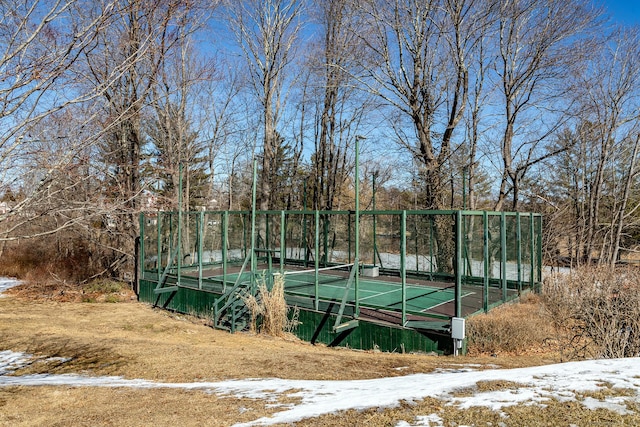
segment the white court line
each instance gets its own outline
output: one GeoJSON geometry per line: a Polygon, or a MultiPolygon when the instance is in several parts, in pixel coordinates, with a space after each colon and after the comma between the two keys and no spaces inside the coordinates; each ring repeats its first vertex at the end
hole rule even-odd
{"type": "MultiPolygon", "coordinates": [[[[358,290],[363,293],[367,293],[372,294],[358,299],[361,301],[396,292],[401,291],[403,287],[399,286],[397,288],[389,291],[381,292],[371,290],[363,289],[358,290]]],[[[318,283],[320,287],[332,287],[338,289],[344,290],[346,288],[343,286],[318,283]]],[[[408,285],[406,289],[423,289],[420,286],[408,285]]],[[[443,291],[441,289],[435,288],[430,288],[436,293],[443,291]]],[[[305,284],[309,286],[314,286],[314,284],[310,284],[307,282],[299,281],[298,283],[305,284]]],[[[448,300],[443,303],[437,305],[441,305],[452,300],[448,300]]],[[[427,296],[423,295],[419,297],[427,296]]],[[[432,307],[437,307],[436,305],[432,307]]]]}
{"type": "Polygon", "coordinates": [[[401,288],[399,289],[394,289],[390,291],[377,293],[377,294],[362,298],[360,298],[360,301],[365,300],[370,298],[374,298],[378,296],[389,294],[403,290],[401,288]]]}
{"type": "MultiPolygon", "coordinates": [[[[343,290],[345,289],[345,286],[332,285],[319,283],[319,287],[330,287],[343,290]]],[[[300,281],[294,283],[298,283],[303,284],[311,287],[315,286],[315,284],[302,281],[301,281],[300,281]]],[[[363,289],[358,290],[361,292],[363,292],[376,294],[379,292],[363,289]]],[[[287,289],[285,285],[285,287],[285,292],[287,289]]],[[[351,288],[350,290],[354,289],[355,288],[351,288]]],[[[295,284],[292,286],[296,286],[295,284]]]]}
{"type": "MultiPolygon", "coordinates": [[[[430,310],[431,310],[445,304],[455,300],[455,298],[453,298],[438,304],[421,310],[418,312],[426,313],[430,310]]],[[[460,296],[462,298],[466,297],[475,293],[476,292],[471,292],[460,296]]]]}
{"type": "MultiPolygon", "coordinates": [[[[438,293],[442,291],[441,289],[435,288],[428,288],[433,290],[433,292],[430,292],[426,294],[415,297],[413,298],[421,298],[429,295],[432,293],[438,293]]],[[[398,289],[395,289],[390,291],[379,293],[378,295],[382,295],[389,294],[395,292],[403,290],[400,286],[398,289]]],[[[411,288],[412,289],[423,289],[419,286],[414,286],[408,285],[407,289],[411,288]]],[[[362,298],[360,299],[361,301],[365,299],[372,298],[376,297],[377,295],[373,295],[368,297],[362,298]]],[[[445,303],[442,303],[431,307],[436,307],[440,305],[445,303]]],[[[452,300],[448,300],[444,302],[448,302],[452,300]]]]}

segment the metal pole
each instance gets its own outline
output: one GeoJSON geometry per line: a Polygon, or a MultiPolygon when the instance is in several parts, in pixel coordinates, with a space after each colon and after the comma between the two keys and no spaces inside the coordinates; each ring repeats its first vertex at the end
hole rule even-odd
{"type": "Polygon", "coordinates": [[[535,281],[534,282],[535,260],[535,231],[534,216],[530,212],[529,217],[530,225],[529,223],[530,245],[530,289],[533,290],[535,281]]]}
{"type": "Polygon", "coordinates": [[[134,284],[133,284],[136,295],[139,296],[139,279],[144,278],[145,264],[145,235],[146,215],[142,212],[139,216],[139,227],[140,231],[139,242],[139,249],[138,253],[137,262],[134,267],[135,271],[134,284]]]}
{"type": "Polygon", "coordinates": [[[253,171],[252,194],[252,204],[251,227],[251,255],[250,253],[251,261],[251,276],[252,294],[255,295],[255,280],[254,276],[257,268],[256,262],[255,251],[255,240],[256,206],[256,197],[257,175],[257,161],[258,160],[254,159],[253,164],[253,171]]]}
{"type": "Polygon", "coordinates": [[[401,244],[400,253],[401,257],[400,264],[402,291],[401,290],[402,304],[402,325],[404,326],[406,323],[406,256],[406,225],[407,213],[404,209],[401,216],[401,244]]]}
{"type": "Polygon", "coordinates": [[[522,273],[521,269],[522,259],[521,223],[521,219],[520,212],[516,212],[516,226],[517,258],[517,272],[518,294],[522,293],[522,273]]]}
{"type": "Polygon", "coordinates": [[[329,262],[328,253],[329,252],[328,245],[329,222],[329,214],[323,214],[322,218],[323,228],[323,266],[326,267],[328,262],[329,262]]]}
{"type": "Polygon", "coordinates": [[[415,263],[415,269],[416,273],[420,272],[420,258],[418,230],[418,221],[422,219],[421,215],[416,214],[412,216],[413,218],[414,245],[415,263]]]}
{"type": "Polygon", "coordinates": [[[160,287],[160,282],[162,274],[162,254],[161,249],[162,251],[161,236],[161,216],[162,214],[159,210],[156,217],[157,219],[157,276],[157,287],[160,287]]]}
{"type": "Polygon", "coordinates": [[[502,300],[504,303],[507,299],[507,256],[506,221],[506,216],[505,212],[501,212],[500,217],[500,227],[501,249],[501,262],[502,266],[501,270],[502,282],[502,300]]]}
{"type": "Polygon", "coordinates": [[[181,279],[182,250],[182,192],[183,188],[182,177],[182,163],[180,163],[179,168],[179,183],[178,206],[178,231],[177,266],[177,284],[180,285],[181,279]]]}
{"type": "Polygon", "coordinates": [[[351,213],[349,212],[347,216],[348,220],[347,226],[348,230],[347,235],[348,233],[348,262],[350,265],[351,261],[351,236],[352,232],[351,227],[351,213]]]}
{"type": "Polygon", "coordinates": [[[466,165],[463,168],[463,195],[462,193],[463,199],[463,210],[466,210],[466,205],[467,185],[467,173],[468,169],[466,165]]]}
{"type": "Polygon", "coordinates": [[[360,196],[359,189],[359,141],[362,139],[366,139],[362,136],[356,134],[355,141],[355,218],[355,246],[354,267],[356,270],[354,278],[355,290],[355,317],[359,317],[359,251],[360,237],[359,235],[360,231],[359,227],[360,213],[360,205],[359,200],[360,196]]]}
{"type": "Polygon", "coordinates": [[[318,311],[319,309],[319,275],[318,271],[319,267],[319,259],[318,255],[319,251],[319,227],[320,221],[319,216],[319,212],[317,209],[314,214],[315,224],[315,239],[314,248],[315,252],[314,257],[314,266],[315,270],[314,281],[315,303],[315,310],[318,311]]]}
{"type": "Polygon", "coordinates": [[[284,262],[286,258],[286,251],[287,253],[286,244],[286,230],[285,211],[281,211],[281,219],[280,242],[280,271],[282,272],[284,269],[284,262]]]}
{"type": "MultiPolygon", "coordinates": [[[[537,240],[537,277],[539,285],[542,280],[542,268],[543,258],[542,237],[543,217],[540,215],[536,217],[539,225],[538,227],[537,240]]],[[[535,290],[540,292],[540,289],[535,290]]]]}
{"type": "Polygon", "coordinates": [[[229,211],[224,211],[222,218],[222,222],[221,226],[222,228],[222,234],[221,249],[222,255],[223,277],[223,293],[226,292],[227,274],[227,261],[228,255],[227,251],[228,233],[229,215],[229,211]]]}
{"type": "Polygon", "coordinates": [[[461,300],[462,272],[463,265],[462,248],[463,240],[462,215],[462,211],[457,211],[455,218],[455,241],[456,245],[455,252],[455,260],[456,264],[455,269],[455,317],[462,317],[461,300]]]}
{"type": "Polygon", "coordinates": [[[373,172],[372,185],[372,210],[374,211],[373,216],[373,265],[375,268],[376,264],[377,243],[376,238],[377,233],[376,230],[376,222],[377,222],[375,213],[376,209],[376,201],[375,197],[376,193],[376,185],[377,171],[373,172]]]}
{"type": "Polygon", "coordinates": [[[306,215],[307,207],[307,183],[305,179],[304,183],[303,206],[305,213],[302,214],[302,240],[304,255],[304,264],[305,268],[308,267],[309,258],[308,260],[309,253],[307,249],[308,245],[307,240],[307,213],[306,215]]]}
{"type": "Polygon", "coordinates": [[[203,243],[204,237],[204,211],[199,212],[198,241],[198,288],[202,290],[203,266],[203,257],[204,241],[203,243]]]}
{"type": "Polygon", "coordinates": [[[489,234],[488,225],[489,217],[487,211],[483,211],[483,279],[483,308],[485,312],[488,312],[489,298],[489,281],[490,275],[489,268],[490,270],[489,253],[489,234]]]}
{"type": "Polygon", "coordinates": [[[429,215],[429,261],[430,267],[429,266],[430,277],[431,281],[433,277],[433,260],[434,256],[433,233],[434,226],[433,221],[433,215],[429,215]]]}

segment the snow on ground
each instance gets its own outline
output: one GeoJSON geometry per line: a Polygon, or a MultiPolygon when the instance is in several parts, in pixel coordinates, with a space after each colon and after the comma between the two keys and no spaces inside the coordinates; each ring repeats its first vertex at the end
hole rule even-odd
{"type": "MultiPolygon", "coordinates": [[[[282,410],[270,416],[235,426],[268,425],[294,422],[302,419],[345,410],[396,406],[402,401],[416,401],[428,397],[434,397],[461,408],[484,406],[496,411],[511,405],[544,405],[545,401],[556,399],[561,401],[576,400],[580,393],[613,387],[633,390],[633,397],[609,396],[601,400],[588,397],[580,400],[588,409],[605,408],[625,414],[628,410],[624,399],[640,400],[640,358],[597,360],[582,361],[528,368],[478,370],[478,365],[460,365],[459,369],[439,370],[430,373],[378,379],[345,381],[288,380],[275,378],[235,380],[214,382],[166,383],[110,376],[97,377],[75,374],[49,375],[45,374],[16,375],[17,370],[29,364],[49,360],[31,355],[5,350],[0,352],[0,387],[19,386],[125,387],[200,390],[223,396],[233,396],[267,400],[282,410]],[[470,390],[479,381],[510,381],[514,387],[488,392],[477,392],[465,397],[456,397],[450,393],[463,389],[470,390]],[[300,399],[299,404],[277,405],[277,398],[286,394],[300,399]]],[[[443,426],[439,414],[425,414],[416,418],[413,426],[443,426]]],[[[15,279],[0,278],[0,292],[19,283],[15,279]]],[[[401,421],[396,427],[407,427],[412,425],[401,421]]],[[[58,362],[66,362],[58,358],[58,362]]]]}
{"type": "MultiPolygon", "coordinates": [[[[172,383],[155,382],[142,379],[127,379],[120,377],[94,377],[73,374],[49,375],[44,374],[16,376],[12,374],[20,367],[30,363],[32,356],[10,351],[0,351],[0,387],[15,386],[131,387],[140,388],[169,388],[207,391],[218,395],[262,399],[276,403],[277,398],[282,395],[300,398],[299,404],[275,405],[282,410],[273,415],[235,426],[269,425],[277,423],[290,423],[303,419],[344,410],[396,406],[402,401],[414,401],[429,397],[439,398],[460,408],[483,406],[499,411],[506,406],[522,404],[531,405],[543,405],[548,399],[557,399],[561,401],[576,400],[578,394],[587,391],[596,391],[606,387],[630,389],[635,391],[635,397],[627,398],[614,396],[599,400],[589,398],[582,400],[586,408],[605,408],[622,413],[628,413],[624,399],[640,400],[640,358],[581,361],[529,368],[509,369],[473,370],[463,365],[460,369],[397,377],[366,380],[340,381],[287,380],[278,378],[234,380],[214,382],[172,383]],[[509,381],[517,384],[512,389],[487,392],[479,392],[467,397],[454,397],[451,393],[457,390],[471,388],[479,381],[492,381],[496,380],[509,381]]],[[[416,419],[414,426],[441,426],[441,420],[437,414],[425,414],[416,419]]],[[[404,421],[397,426],[410,426],[404,421]]]]}
{"type": "Polygon", "coordinates": [[[12,287],[17,286],[20,282],[17,280],[12,278],[0,277],[0,299],[3,295],[1,294],[6,290],[12,287]]]}

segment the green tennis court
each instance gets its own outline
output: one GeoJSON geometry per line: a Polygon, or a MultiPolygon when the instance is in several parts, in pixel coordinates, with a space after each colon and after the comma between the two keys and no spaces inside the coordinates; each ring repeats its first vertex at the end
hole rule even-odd
{"type": "MultiPolygon", "coordinates": [[[[360,276],[359,281],[359,302],[361,306],[371,308],[395,310],[402,311],[402,284],[381,279],[370,279],[360,276]]],[[[407,284],[405,288],[406,309],[410,312],[417,313],[424,313],[438,306],[454,301],[455,293],[453,288],[441,288],[424,285],[412,284],[407,284]]],[[[350,288],[346,289],[348,278],[343,275],[318,273],[318,300],[341,302],[347,290],[347,304],[355,304],[355,286],[352,282],[350,288]]],[[[285,272],[285,294],[312,297],[316,295],[315,272],[305,271],[307,272],[285,272]]],[[[226,281],[236,282],[238,273],[226,275],[226,281]]],[[[243,273],[243,280],[250,280],[250,273],[243,273]]],[[[223,279],[223,276],[215,276],[214,279],[223,279]]],[[[472,294],[467,292],[463,297],[472,294]]]]}

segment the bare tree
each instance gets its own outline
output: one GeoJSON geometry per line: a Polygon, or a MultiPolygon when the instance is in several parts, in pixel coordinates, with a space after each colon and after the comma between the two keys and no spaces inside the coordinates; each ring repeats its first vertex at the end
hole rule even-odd
{"type": "Polygon", "coordinates": [[[112,80],[105,81],[103,86],[86,91],[75,91],[72,70],[79,57],[89,51],[98,36],[111,22],[118,6],[117,2],[89,2],[78,0],[61,1],[1,2],[0,7],[0,80],[2,84],[0,88],[0,192],[12,191],[20,194],[0,216],[1,240],[40,236],[53,233],[76,223],[79,215],[61,215],[55,225],[40,228],[24,227],[46,213],[67,210],[68,206],[53,203],[65,188],[71,190],[80,183],[67,180],[55,182],[75,165],[95,139],[95,135],[89,133],[87,123],[81,120],[72,120],[77,129],[44,126],[45,121],[50,125],[77,110],[78,106],[99,97],[112,80]],[[90,17],[80,14],[81,10],[93,10],[90,17]]]}
{"type": "MultiPolygon", "coordinates": [[[[397,140],[410,154],[419,166],[421,183],[423,187],[422,206],[428,209],[441,209],[446,207],[446,178],[454,141],[454,133],[463,117],[467,104],[469,89],[468,66],[471,54],[481,36],[485,20],[480,18],[487,13],[487,3],[473,0],[388,0],[363,2],[361,13],[367,25],[361,36],[370,49],[371,60],[381,63],[379,67],[367,67],[369,72],[365,84],[368,90],[382,98],[394,112],[390,115],[397,140]]],[[[448,235],[452,225],[442,216],[436,226],[436,238],[440,244],[438,264],[444,271],[452,269],[453,239],[448,235]]]]}
{"type": "Polygon", "coordinates": [[[157,79],[157,84],[151,87],[151,103],[154,113],[148,122],[147,132],[155,148],[153,155],[156,159],[155,177],[162,181],[161,193],[167,198],[165,206],[185,211],[206,207],[210,194],[206,169],[206,150],[209,142],[202,137],[205,121],[199,114],[202,98],[199,93],[212,81],[214,69],[211,61],[203,61],[198,58],[190,34],[199,24],[191,19],[189,25],[181,25],[176,31],[182,33],[178,38],[175,48],[166,55],[162,62],[157,79]],[[180,166],[182,166],[182,189],[179,184],[180,166]],[[183,205],[179,206],[179,193],[181,189],[183,205]]]}
{"type": "Polygon", "coordinates": [[[193,4],[187,6],[178,0],[127,0],[122,3],[117,20],[99,34],[91,50],[84,54],[83,67],[77,71],[82,80],[80,87],[85,90],[103,87],[107,81],[111,83],[103,92],[102,101],[86,107],[98,113],[96,119],[103,130],[97,159],[103,170],[104,182],[104,203],[112,208],[106,220],[112,236],[109,243],[119,259],[120,271],[131,271],[132,267],[134,238],[139,234],[137,215],[141,208],[142,182],[141,170],[142,146],[146,143],[143,124],[153,88],[158,84],[160,71],[171,51],[177,47],[186,33],[182,29],[192,18],[193,4]]]}
{"type": "Polygon", "coordinates": [[[585,260],[589,261],[595,249],[597,236],[603,239],[599,259],[612,265],[618,261],[623,232],[639,206],[627,206],[633,200],[631,191],[637,182],[638,171],[638,136],[640,132],[640,118],[638,112],[640,108],[640,61],[637,56],[640,51],[640,32],[636,29],[621,30],[604,49],[599,60],[608,62],[606,70],[603,61],[593,65],[598,72],[594,73],[589,96],[589,111],[594,112],[597,125],[594,129],[596,146],[591,149],[593,154],[600,154],[596,158],[595,173],[589,183],[588,216],[586,239],[583,256],[585,260]],[[602,223],[610,223],[610,230],[602,230],[602,223]],[[611,216],[603,222],[603,215],[611,216]]]}
{"type": "Polygon", "coordinates": [[[292,61],[297,38],[301,27],[302,2],[297,0],[245,0],[226,2],[230,28],[235,34],[237,43],[241,49],[246,60],[252,90],[258,100],[261,107],[262,131],[262,144],[261,177],[259,186],[258,207],[262,210],[268,209],[272,199],[274,171],[278,168],[277,161],[278,152],[283,148],[284,139],[277,129],[284,110],[288,79],[287,68],[292,61]]]}
{"type": "Polygon", "coordinates": [[[512,198],[511,210],[517,210],[520,194],[520,185],[523,178],[533,166],[567,148],[558,146],[556,151],[544,151],[544,142],[567,121],[572,91],[567,84],[566,76],[570,75],[572,67],[576,67],[592,47],[588,42],[589,30],[595,28],[597,13],[590,4],[579,1],[553,0],[517,0],[501,3],[497,10],[499,59],[496,70],[500,81],[504,121],[501,139],[502,175],[498,199],[494,210],[502,210],[509,194],[512,198]]]}
{"type": "Polygon", "coordinates": [[[307,64],[311,69],[310,89],[307,93],[314,101],[314,150],[312,158],[313,187],[312,191],[314,208],[324,210],[332,210],[335,202],[343,188],[351,167],[352,146],[366,113],[372,106],[366,95],[356,91],[357,57],[363,55],[362,44],[357,33],[353,2],[348,0],[319,1],[316,8],[317,18],[321,31],[318,35],[318,47],[311,54],[307,64]]]}
{"type": "Polygon", "coordinates": [[[220,200],[213,201],[216,197],[220,198],[225,190],[220,189],[216,181],[217,177],[227,176],[227,194],[226,207],[231,211],[233,203],[233,194],[230,188],[233,184],[232,177],[237,158],[246,153],[251,153],[251,149],[246,146],[246,142],[244,138],[246,123],[242,108],[241,80],[235,65],[227,62],[221,62],[219,67],[215,68],[212,78],[206,88],[200,94],[200,102],[202,114],[201,119],[202,136],[206,143],[206,157],[208,170],[210,194],[209,208],[224,206],[220,200]],[[230,162],[226,163],[227,155],[232,152],[230,162]]]}

